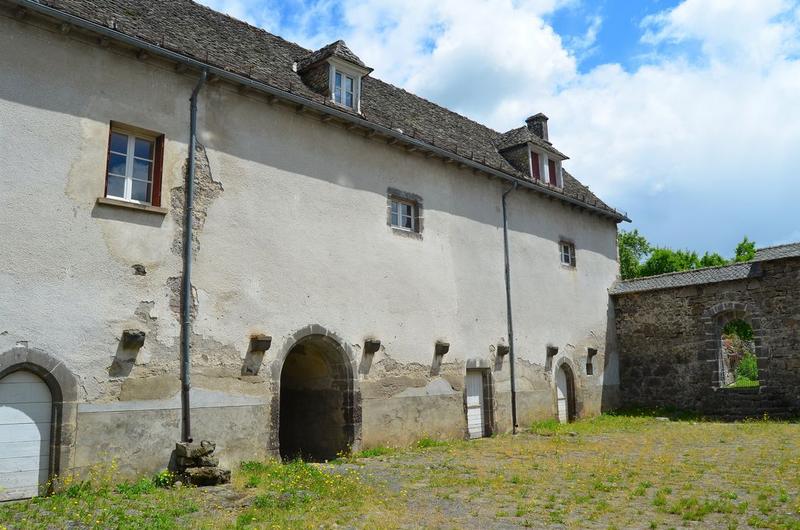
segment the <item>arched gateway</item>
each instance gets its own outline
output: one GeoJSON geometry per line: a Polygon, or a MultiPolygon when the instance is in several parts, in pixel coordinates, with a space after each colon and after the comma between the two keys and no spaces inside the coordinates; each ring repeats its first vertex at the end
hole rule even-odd
{"type": "Polygon", "coordinates": [[[280,407],[279,440],[281,458],[285,460],[299,458],[309,461],[322,461],[334,459],[338,454],[349,451],[355,442],[360,416],[352,364],[344,348],[330,336],[325,334],[311,334],[300,339],[290,349],[283,362],[280,377],[280,407]]]}

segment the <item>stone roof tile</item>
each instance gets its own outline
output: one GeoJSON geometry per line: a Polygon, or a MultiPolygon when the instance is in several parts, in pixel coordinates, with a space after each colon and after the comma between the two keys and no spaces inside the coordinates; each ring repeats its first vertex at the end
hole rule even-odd
{"type": "Polygon", "coordinates": [[[299,73],[311,66],[331,57],[337,57],[363,68],[371,70],[348,48],[343,40],[338,40],[298,59],[297,64],[297,69],[299,73]]]}
{"type": "Polygon", "coordinates": [[[654,290],[674,288],[744,279],[761,276],[762,270],[761,263],[778,259],[800,257],[800,242],[774,247],[768,247],[756,250],[756,257],[752,261],[716,267],[712,267],[665,274],[616,282],[609,291],[611,295],[619,295],[654,290]]]}

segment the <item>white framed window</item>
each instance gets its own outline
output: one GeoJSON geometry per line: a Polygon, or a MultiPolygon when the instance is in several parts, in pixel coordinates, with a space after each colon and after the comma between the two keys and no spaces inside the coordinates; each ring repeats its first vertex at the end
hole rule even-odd
{"type": "Polygon", "coordinates": [[[576,267],[576,258],[575,247],[574,243],[567,241],[562,240],[559,244],[560,250],[560,260],[562,265],[570,267],[576,267]]]}
{"type": "Polygon", "coordinates": [[[359,112],[360,110],[360,96],[362,72],[354,67],[332,59],[330,62],[330,88],[331,98],[334,103],[343,107],[359,112]]]}
{"type": "Polygon", "coordinates": [[[355,85],[356,81],[354,77],[344,74],[339,71],[335,71],[334,90],[334,102],[349,108],[354,108],[355,96],[355,85]]]}
{"type": "Polygon", "coordinates": [[[154,201],[154,179],[156,175],[157,155],[159,141],[158,137],[147,136],[122,129],[112,128],[110,133],[106,179],[106,197],[141,204],[151,205],[154,201]]]}
{"type": "Polygon", "coordinates": [[[417,232],[416,211],[416,206],[414,202],[391,197],[390,202],[390,223],[392,227],[412,232],[417,232]]]}

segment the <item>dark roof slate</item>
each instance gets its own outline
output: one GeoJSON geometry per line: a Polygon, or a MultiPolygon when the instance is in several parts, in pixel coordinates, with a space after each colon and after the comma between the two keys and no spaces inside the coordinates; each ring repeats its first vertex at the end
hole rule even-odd
{"type": "Polygon", "coordinates": [[[331,57],[337,57],[365,69],[372,70],[365,65],[362,60],[358,57],[348,48],[343,40],[338,40],[298,59],[297,64],[297,70],[302,73],[305,69],[331,57]]]}
{"type": "Polygon", "coordinates": [[[778,259],[800,257],[800,242],[776,247],[768,247],[757,250],[754,260],[742,263],[665,274],[616,282],[609,291],[611,295],[619,295],[638,292],[683,287],[695,285],[715,283],[761,276],[761,263],[778,259]]]}
{"type": "Polygon", "coordinates": [[[549,151],[564,159],[570,158],[561,152],[554,148],[550,142],[546,141],[535,134],[526,126],[518,127],[500,135],[498,142],[496,144],[496,148],[500,151],[530,142],[538,146],[547,151],[549,151]]]}
{"type": "MultiPolygon", "coordinates": [[[[296,44],[189,0],[41,0],[41,3],[54,9],[104,26],[213,66],[332,107],[333,103],[307,87],[293,67],[296,61],[307,58],[315,53],[296,44]]],[[[365,76],[362,82],[361,117],[369,122],[388,128],[399,129],[406,135],[531,183],[605,212],[618,221],[627,218],[601,201],[591,191],[565,172],[563,189],[554,188],[519,172],[498,152],[497,146],[503,143],[504,135],[472,120],[371,76],[365,76]]],[[[340,40],[318,51],[332,47],[334,52],[351,56],[351,60],[359,60],[340,40]]]]}
{"type": "Polygon", "coordinates": [[[756,254],[754,258],[755,261],[764,261],[789,257],[794,257],[800,255],[800,242],[762,248],[756,250],[756,254]]]}

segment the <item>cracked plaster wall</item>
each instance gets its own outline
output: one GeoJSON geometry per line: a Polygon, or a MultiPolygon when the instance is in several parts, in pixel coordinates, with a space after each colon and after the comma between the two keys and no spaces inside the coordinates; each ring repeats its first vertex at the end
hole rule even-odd
{"type": "MultiPolygon", "coordinates": [[[[496,420],[500,430],[510,430],[508,360],[494,354],[506,334],[500,199],[503,183],[370,140],[218,83],[207,86],[201,95],[193,302],[193,382],[198,391],[217,392],[219,411],[235,408],[241,395],[251,398],[249,416],[219,432],[213,421],[197,423],[224,441],[249,433],[242,450],[267,451],[270,423],[270,397],[277,389],[274,366],[291,347],[292,333],[310,324],[321,324],[341,336],[356,365],[370,366],[357,376],[363,394],[363,445],[435,434],[454,438],[464,433],[463,382],[467,361],[478,358],[489,365],[496,388],[496,420]],[[421,195],[425,202],[425,232],[421,239],[398,238],[386,224],[386,191],[390,187],[421,195]],[[254,333],[274,337],[257,376],[240,375],[254,333]],[[365,365],[361,351],[365,338],[380,338],[383,347],[365,365]],[[434,369],[434,342],[449,341],[451,350],[434,369]]],[[[5,122],[26,124],[23,128],[0,127],[0,157],[4,162],[0,242],[9,252],[0,276],[0,314],[0,351],[22,340],[64,358],[81,380],[81,402],[103,407],[80,412],[79,420],[98,427],[79,429],[85,464],[91,459],[93,443],[113,450],[149,427],[153,441],[177,438],[178,300],[183,194],[188,126],[188,97],[196,78],[175,73],[170,65],[136,59],[129,51],[100,48],[76,35],[40,30],[0,15],[0,46],[14,52],[0,56],[5,82],[0,85],[0,110],[5,122]],[[109,121],[113,120],[166,134],[162,204],[168,206],[166,216],[112,208],[94,203],[102,194],[109,121]],[[145,346],[134,355],[118,355],[121,331],[132,328],[146,331],[145,346]],[[128,416],[104,434],[99,420],[119,417],[128,416]],[[18,156],[11,153],[38,153],[47,144],[47,156],[18,156]],[[158,409],[140,403],[172,403],[158,409]]],[[[561,356],[573,359],[585,396],[583,413],[595,413],[617,383],[611,333],[607,333],[609,309],[607,291],[617,274],[615,224],[520,190],[509,199],[520,422],[555,414],[552,369],[547,369],[546,346],[557,345],[561,356]],[[557,243],[561,236],[576,241],[578,269],[560,267],[557,243]],[[584,375],[586,348],[598,348],[594,377],[584,375]]]]}

